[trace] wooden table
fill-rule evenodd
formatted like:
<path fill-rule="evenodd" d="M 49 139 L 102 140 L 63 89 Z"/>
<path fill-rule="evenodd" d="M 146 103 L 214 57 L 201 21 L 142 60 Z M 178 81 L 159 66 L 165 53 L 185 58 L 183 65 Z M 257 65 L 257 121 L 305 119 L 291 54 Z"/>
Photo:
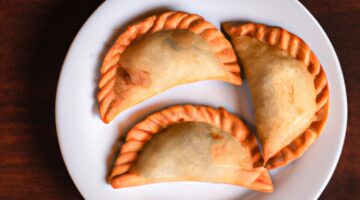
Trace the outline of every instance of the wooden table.
<path fill-rule="evenodd" d="M 59 74 L 64 57 L 70 44 L 80 27 L 95 9 L 102 3 L 98 0 L 90 1 L 79 1 L 31 0 L 25 1 L 15 0 L 7 1 L 0 1 L 0 169 L 0 199 L 78 199 L 82 198 L 72 181 L 66 169 L 61 156 L 56 135 L 54 116 L 54 107 L 56 87 Z M 333 0 L 321 1 L 303 0 L 304 5 L 308 8 L 317 19 L 325 30 L 333 44 L 341 62 L 347 86 L 349 109 L 349 119 L 346 140 L 341 159 L 329 184 L 321 196 L 321 199 L 350 199 L 356 197 L 360 198 L 360 134 L 360 119 L 358 114 L 360 110 L 360 38 L 360 2 L 356 0 L 341 1 Z"/>

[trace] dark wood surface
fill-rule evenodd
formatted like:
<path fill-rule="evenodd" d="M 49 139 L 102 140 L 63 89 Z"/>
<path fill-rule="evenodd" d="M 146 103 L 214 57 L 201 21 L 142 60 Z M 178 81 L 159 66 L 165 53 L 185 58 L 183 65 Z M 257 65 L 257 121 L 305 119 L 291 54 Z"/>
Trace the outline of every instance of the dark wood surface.
<path fill-rule="evenodd" d="M 82 198 L 72 181 L 66 169 L 61 156 L 56 135 L 54 116 L 54 107 L 56 87 L 59 74 L 64 57 L 71 42 L 79 29 L 92 12 L 102 3 L 98 0 L 94 1 L 31 0 L 24 1 L 15 0 L 1 0 L 0 5 L 0 199 L 78 199 Z M 349 118 L 346 139 L 340 161 L 330 182 L 321 196 L 321 199 L 360 199 L 360 127 L 360 119 L 358 114 L 360 110 L 360 47 L 360 1 L 356 0 L 341 1 L 335 0 L 320 1 L 302 0 L 303 4 L 310 10 L 325 30 L 333 44 L 341 62 L 347 87 L 349 110 Z"/>

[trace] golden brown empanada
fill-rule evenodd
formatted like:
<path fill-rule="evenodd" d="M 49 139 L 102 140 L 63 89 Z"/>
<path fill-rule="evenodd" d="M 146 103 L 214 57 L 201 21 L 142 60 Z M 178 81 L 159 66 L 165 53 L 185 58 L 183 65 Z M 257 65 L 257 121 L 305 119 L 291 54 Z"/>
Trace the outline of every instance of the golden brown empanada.
<path fill-rule="evenodd" d="M 255 138 L 241 120 L 222 108 L 216 109 L 205 106 L 198 106 L 187 105 L 172 107 L 151 115 L 131 129 L 116 161 L 109 181 L 114 188 L 134 186 L 160 182 L 181 181 L 200 181 L 233 184 L 264 192 L 271 192 L 273 188 L 271 180 L 266 169 L 262 167 L 262 159 Z"/>
<path fill-rule="evenodd" d="M 226 23 L 222 23 L 223 27 L 226 33 L 231 37 L 234 48 L 245 70 L 246 77 L 249 83 L 255 111 L 257 132 L 263 148 L 263 154 L 265 162 L 267 168 L 273 168 L 285 165 L 301 156 L 304 152 L 315 140 L 321 133 L 327 118 L 329 102 L 329 91 L 326 76 L 321 66 L 319 61 L 305 42 L 293 34 L 281 28 L 251 23 L 246 24 Z"/>
<path fill-rule="evenodd" d="M 180 84 L 188 83 L 203 80 L 221 80 L 235 84 L 241 84 L 240 71 L 235 54 L 230 43 L 216 27 L 208 22 L 198 15 L 181 12 L 167 12 L 157 16 L 152 16 L 138 23 L 131 26 L 123 33 L 119 37 L 107 54 L 101 67 L 101 77 L 99 83 L 100 90 L 98 94 L 98 99 L 100 106 L 100 114 L 102 119 L 105 123 L 109 123 L 118 113 L 151 97 L 165 90 Z"/>

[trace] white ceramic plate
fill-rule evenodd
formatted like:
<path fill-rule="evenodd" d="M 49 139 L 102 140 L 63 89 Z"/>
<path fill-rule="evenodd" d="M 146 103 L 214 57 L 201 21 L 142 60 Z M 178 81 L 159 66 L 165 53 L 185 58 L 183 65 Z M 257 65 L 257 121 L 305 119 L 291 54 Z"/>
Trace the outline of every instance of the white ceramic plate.
<path fill-rule="evenodd" d="M 56 122 L 59 141 L 63 157 L 70 175 L 83 196 L 87 199 L 152 199 L 156 200 L 169 199 L 315 199 L 320 195 L 328 182 L 336 166 L 342 149 L 347 121 L 347 103 L 344 82 L 339 62 L 335 52 L 328 38 L 318 23 L 299 2 L 290 0 L 279 0 L 275 1 L 263 0 L 256 1 L 252 0 L 193 1 L 189 0 L 176 1 L 162 0 L 140 1 L 114 1 L 105 1 L 92 15 L 83 26 L 74 40 L 64 62 L 58 86 L 56 105 Z M 247 83 L 240 87 L 217 81 L 205 81 L 179 86 L 162 93 L 124 112 L 108 125 L 104 124 L 100 119 L 97 110 L 96 95 L 99 70 L 103 56 L 125 25 L 138 18 L 156 11 L 169 9 L 186 11 L 199 14 L 217 26 L 221 21 L 236 20 L 243 20 L 259 22 L 283 27 L 303 38 L 312 48 L 324 66 L 330 85 L 330 114 L 324 132 L 319 139 L 305 154 L 302 158 L 281 169 L 271 172 L 274 185 L 274 193 L 266 194 L 252 191 L 231 185 L 188 182 L 164 183 L 114 190 L 106 181 L 106 175 L 109 169 L 109 161 L 114 157 L 113 150 L 118 148 L 119 135 L 125 134 L 132 125 L 149 114 L 170 105 L 186 103 L 205 104 L 217 107 L 223 106 L 241 117 L 250 124 L 254 125 L 254 119 Z"/>

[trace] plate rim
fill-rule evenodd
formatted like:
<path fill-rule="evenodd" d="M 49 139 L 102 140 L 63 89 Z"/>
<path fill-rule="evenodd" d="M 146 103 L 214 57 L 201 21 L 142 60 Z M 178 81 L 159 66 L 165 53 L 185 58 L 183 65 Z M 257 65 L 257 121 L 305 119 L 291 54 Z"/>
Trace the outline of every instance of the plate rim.
<path fill-rule="evenodd" d="M 341 137 L 340 145 L 335 156 L 335 161 L 331 167 L 330 172 L 327 176 L 325 181 L 323 183 L 320 190 L 319 189 L 316 195 L 316 199 L 318 199 L 325 189 L 334 173 L 337 166 L 339 162 L 340 157 L 342 153 L 346 135 L 347 124 L 348 120 L 348 104 L 346 88 L 343 72 L 341 66 L 341 64 L 338 58 L 337 54 L 333 45 L 325 31 L 320 24 L 307 8 L 299 1 L 296 0 L 295 3 L 297 3 L 300 8 L 309 16 L 319 29 L 324 37 L 331 48 L 330 50 L 333 58 L 335 58 L 336 64 L 340 73 L 338 76 L 340 79 L 342 84 L 340 85 L 341 89 L 342 95 L 344 98 L 343 105 L 341 105 L 345 108 L 344 111 L 344 117 L 343 115 L 344 122 L 341 128 L 343 133 Z"/>

